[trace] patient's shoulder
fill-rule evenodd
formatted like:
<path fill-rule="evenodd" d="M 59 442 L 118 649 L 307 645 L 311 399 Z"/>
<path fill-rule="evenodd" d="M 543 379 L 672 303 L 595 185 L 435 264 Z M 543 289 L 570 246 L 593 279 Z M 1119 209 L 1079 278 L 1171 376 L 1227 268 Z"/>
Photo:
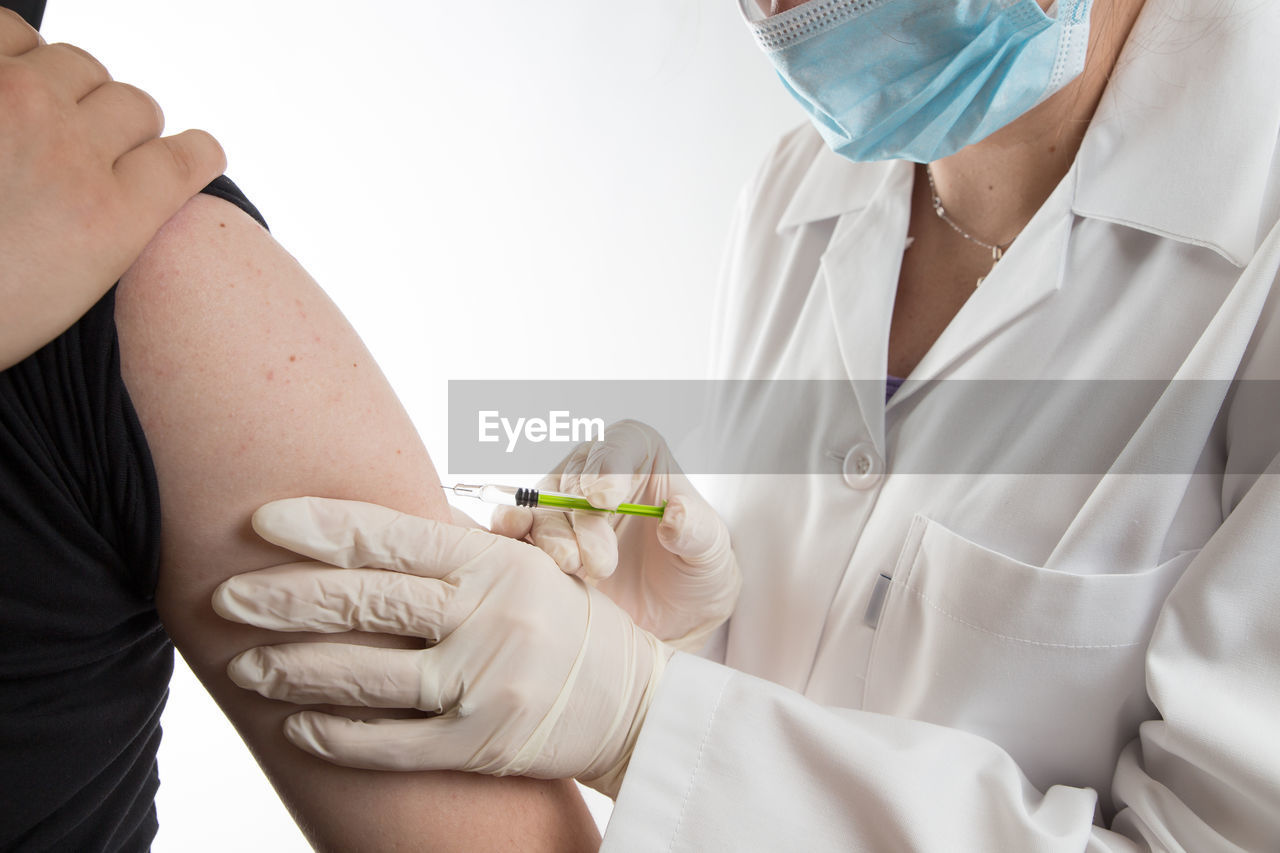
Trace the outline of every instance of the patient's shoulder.
<path fill-rule="evenodd" d="M 429 459 L 406 413 L 351 325 L 304 269 L 247 213 L 224 200 L 201 194 L 193 198 L 158 234 L 121 281 L 116 309 L 125 381 L 137 409 L 160 476 L 166 554 L 172 558 L 184 528 L 244 526 L 254 507 L 267 500 L 305 491 L 392 503 L 423 514 L 445 511 Z"/>

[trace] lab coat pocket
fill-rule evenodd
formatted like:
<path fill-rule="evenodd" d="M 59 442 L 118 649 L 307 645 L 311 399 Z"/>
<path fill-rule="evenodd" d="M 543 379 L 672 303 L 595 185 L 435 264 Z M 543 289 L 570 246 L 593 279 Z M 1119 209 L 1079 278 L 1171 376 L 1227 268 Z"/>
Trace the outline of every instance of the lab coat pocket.
<path fill-rule="evenodd" d="M 864 709 L 941 724 L 978 734 L 1000 745 L 1017 761 L 1032 783 L 1042 789 L 1055 784 L 1093 787 L 1106 796 L 1119 750 L 1136 735 L 1139 722 L 1157 716 L 1145 691 L 1144 654 L 1163 601 L 1196 552 L 1184 552 L 1158 566 L 1126 571 L 1111 566 L 1106 574 L 1079 575 L 1047 570 L 990 550 L 923 516 L 916 516 L 880 610 L 866 681 Z"/>

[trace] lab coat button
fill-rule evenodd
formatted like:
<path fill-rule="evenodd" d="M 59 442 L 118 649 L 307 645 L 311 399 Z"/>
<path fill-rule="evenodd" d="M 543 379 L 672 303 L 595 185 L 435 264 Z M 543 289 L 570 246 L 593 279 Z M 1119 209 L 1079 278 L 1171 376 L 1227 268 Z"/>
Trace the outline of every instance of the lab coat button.
<path fill-rule="evenodd" d="M 870 489 L 876 486 L 882 478 L 884 467 L 883 461 L 872 445 L 864 441 L 853 446 L 844 457 L 843 466 L 843 476 L 845 481 L 851 488 L 863 490 Z"/>

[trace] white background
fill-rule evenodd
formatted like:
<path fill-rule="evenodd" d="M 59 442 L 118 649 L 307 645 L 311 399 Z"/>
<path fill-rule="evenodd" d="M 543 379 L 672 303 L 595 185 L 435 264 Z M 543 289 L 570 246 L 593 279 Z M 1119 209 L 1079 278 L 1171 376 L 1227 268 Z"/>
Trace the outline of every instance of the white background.
<path fill-rule="evenodd" d="M 466 474 L 448 471 L 444 411 L 448 378 L 694 378 L 703 370 L 715 272 L 734 199 L 774 138 L 802 120 L 747 34 L 733 0 L 646 0 L 639 2 L 490 0 L 378 0 L 356 4 L 247 0 L 197 4 L 164 0 L 50 0 L 43 30 L 48 40 L 77 43 L 103 60 L 115 77 L 148 89 L 164 106 L 170 131 L 197 126 L 214 132 L 229 153 L 229 174 L 262 210 L 278 240 L 296 256 L 342 308 L 373 352 L 414 419 L 446 484 Z M 164 722 L 158 851 L 287 851 L 308 849 L 229 725 L 180 662 Z M 597 816 L 607 815 L 608 802 L 595 801 Z"/>

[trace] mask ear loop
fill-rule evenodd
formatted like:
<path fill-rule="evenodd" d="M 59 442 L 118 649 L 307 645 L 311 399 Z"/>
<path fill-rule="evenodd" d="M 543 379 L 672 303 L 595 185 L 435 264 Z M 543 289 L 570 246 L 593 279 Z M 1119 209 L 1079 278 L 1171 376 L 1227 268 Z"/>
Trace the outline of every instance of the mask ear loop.
<path fill-rule="evenodd" d="M 748 23 L 756 23 L 764 20 L 770 15 L 760 4 L 766 0 L 738 0 L 739 8 L 744 20 Z"/>
<path fill-rule="evenodd" d="M 1045 14 L 1057 20 L 1061 26 L 1057 57 L 1047 90 L 1050 95 L 1063 86 L 1063 78 L 1076 69 L 1083 68 L 1088 45 L 1090 25 L 1089 13 L 1092 5 L 1086 0 L 1065 0 L 1061 2 L 1055 2 Z"/>

